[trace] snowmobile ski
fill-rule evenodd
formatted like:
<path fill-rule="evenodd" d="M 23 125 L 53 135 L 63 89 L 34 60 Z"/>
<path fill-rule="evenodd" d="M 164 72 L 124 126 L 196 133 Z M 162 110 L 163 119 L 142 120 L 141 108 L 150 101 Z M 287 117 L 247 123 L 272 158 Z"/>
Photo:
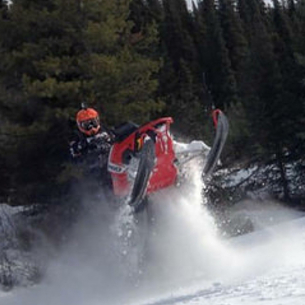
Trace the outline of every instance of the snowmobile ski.
<path fill-rule="evenodd" d="M 141 211 L 144 206 L 146 201 L 145 199 L 149 181 L 152 171 L 155 165 L 155 160 L 156 156 L 155 151 L 155 144 L 153 140 L 147 135 L 144 139 L 143 145 L 141 150 L 139 153 L 139 163 L 137 172 L 128 202 L 129 205 L 133 207 L 135 212 Z"/>
<path fill-rule="evenodd" d="M 213 111 L 213 119 L 216 130 L 216 133 L 212 147 L 207 157 L 207 160 L 202 173 L 202 176 L 204 180 L 211 175 L 214 169 L 218 162 L 225 143 L 228 135 L 229 128 L 229 124 L 227 119 L 223 112 L 218 109 L 217 109 Z"/>

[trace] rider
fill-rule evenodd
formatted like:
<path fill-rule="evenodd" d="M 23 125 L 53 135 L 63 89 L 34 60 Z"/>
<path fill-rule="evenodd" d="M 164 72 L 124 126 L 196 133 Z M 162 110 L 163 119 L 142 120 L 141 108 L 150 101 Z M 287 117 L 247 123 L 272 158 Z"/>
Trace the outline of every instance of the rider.
<path fill-rule="evenodd" d="M 95 109 L 86 107 L 82 104 L 82 109 L 77 112 L 76 119 L 78 129 L 76 134 L 70 143 L 70 153 L 74 160 L 83 161 L 88 169 L 90 174 L 95 173 L 95 175 L 90 175 L 94 178 L 97 178 L 100 183 L 105 186 L 110 187 L 112 186 L 111 175 L 107 168 L 109 155 L 112 145 L 115 141 L 115 139 L 119 139 L 118 130 L 112 131 L 101 124 L 99 114 Z M 190 143 L 184 143 L 173 141 L 173 148 L 177 157 L 182 154 L 187 153 L 201 152 L 206 155 L 211 148 L 202 141 L 193 141 Z M 135 126 L 129 124 L 128 126 L 123 124 L 123 127 L 135 128 Z"/>
<path fill-rule="evenodd" d="M 76 115 L 76 121 L 78 129 L 74 137 L 70 142 L 70 153 L 74 160 L 83 161 L 87 164 L 90 172 L 94 172 L 102 178 L 103 182 L 107 184 L 110 183 L 110 176 L 107 170 L 108 157 L 114 138 L 113 134 L 105 127 L 101 125 L 99 114 L 94 108 L 87 108 L 83 103 L 82 108 Z"/>

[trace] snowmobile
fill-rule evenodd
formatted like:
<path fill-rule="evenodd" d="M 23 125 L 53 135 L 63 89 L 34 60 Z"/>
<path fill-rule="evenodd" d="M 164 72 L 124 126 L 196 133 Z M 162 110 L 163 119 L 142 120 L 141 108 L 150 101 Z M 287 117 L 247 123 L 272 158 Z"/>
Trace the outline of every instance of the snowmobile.
<path fill-rule="evenodd" d="M 173 122 L 172 117 L 163 117 L 145 124 L 140 127 L 132 123 L 126 123 L 116 129 L 115 132 L 116 140 L 111 149 L 108 162 L 108 170 L 111 174 L 114 195 L 123 200 L 133 208 L 135 212 L 140 211 L 145 204 L 147 196 L 162 189 L 175 185 L 179 179 L 183 166 L 191 160 L 197 157 L 204 157 L 202 148 L 197 145 L 186 145 L 184 149 L 174 150 L 175 143 L 170 131 L 170 127 Z M 216 132 L 212 148 L 208 147 L 208 152 L 202 174 L 203 180 L 210 176 L 218 162 L 226 140 L 229 128 L 227 119 L 223 112 L 217 109 L 212 112 L 212 116 Z"/>

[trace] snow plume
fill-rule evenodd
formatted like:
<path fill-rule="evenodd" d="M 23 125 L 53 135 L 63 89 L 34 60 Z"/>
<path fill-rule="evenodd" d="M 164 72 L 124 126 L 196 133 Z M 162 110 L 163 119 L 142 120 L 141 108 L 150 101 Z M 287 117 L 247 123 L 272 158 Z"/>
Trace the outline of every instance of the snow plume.
<path fill-rule="evenodd" d="M 147 304 L 149 299 L 151 304 L 176 304 L 172 302 L 157 301 L 172 296 L 177 296 L 201 289 L 208 290 L 212 287 L 219 291 L 228 285 L 262 274 L 270 268 L 296 260 L 301 260 L 303 256 L 299 255 L 298 242 L 291 237 L 296 235 L 292 228 L 260 230 L 261 234 L 250 234 L 229 240 L 222 240 L 219 236 L 213 219 L 207 211 L 202 193 L 202 186 L 200 175 L 196 167 L 191 170 L 190 182 L 178 188 L 168 189 L 152 196 L 147 209 L 136 215 L 132 214 L 129 206 L 115 207 L 101 195 L 97 194 L 96 200 L 85 200 L 83 216 L 76 222 L 73 233 L 66 241 L 66 245 L 61 252 L 57 254 L 49 265 L 46 276 L 42 283 L 30 289 L 21 290 L 1 298 L 1 305 L 31 305 L 35 304 L 54 305 L 116 305 Z"/>
<path fill-rule="evenodd" d="M 82 217 L 75 222 L 73 233 L 65 235 L 65 244 L 60 251 L 53 255 L 52 261 L 49 262 L 47 271 L 42 282 L 34 287 L 26 289 L 20 289 L 14 293 L 14 297 L 7 296 L 6 298 L 1 299 L 1 304 L 24 305 L 64 305 L 68 304 L 79 305 L 108 304 L 124 304 L 129 292 L 134 289 L 134 282 L 128 272 L 131 268 L 125 258 L 123 251 L 123 242 L 119 241 L 121 237 L 116 230 L 116 226 L 115 222 L 124 217 L 130 216 L 130 214 L 115 210 L 111 206 L 101 194 L 96 194 L 96 199 L 91 201 L 84 202 L 84 207 Z M 61 240 L 61 235 L 57 237 Z"/>
<path fill-rule="evenodd" d="M 150 258 L 148 258 L 148 275 L 149 281 L 154 278 L 157 284 L 164 287 L 173 284 L 179 285 L 190 281 L 200 277 L 208 278 L 221 270 L 223 262 L 220 256 L 225 250 L 220 240 L 218 239 L 216 227 L 212 218 L 207 211 L 202 193 L 202 184 L 199 173 L 193 167 L 191 181 L 187 185 L 183 186 L 179 189 L 174 189 L 170 191 L 165 191 L 155 195 L 149 211 L 152 215 L 153 221 L 148 242 L 149 247 Z"/>
<path fill-rule="evenodd" d="M 99 193 L 94 200 L 84 202 L 84 212 L 81 218 L 75 223 L 73 233 L 69 235 L 63 248 L 53 259 L 49 264 L 45 278 L 42 283 L 33 288 L 17 292 L 24 305 L 40 304 L 49 305 L 57 305 L 72 304 L 77 305 L 106 304 L 132 304 L 136 299 L 153 294 L 164 292 L 184 286 L 188 281 L 197 277 L 211 276 L 221 269 L 222 262 L 219 256 L 224 250 L 217 236 L 213 220 L 204 208 L 200 175 L 194 171 L 191 182 L 186 186 L 177 189 L 165 190 L 152 198 L 148 209 L 136 215 L 132 214 L 129 206 L 114 207 Z M 16 299 L 7 298 L 5 304 L 16 304 Z"/>
<path fill-rule="evenodd" d="M 237 226 L 240 225 L 240 226 L 244 225 L 248 222 L 251 226 L 253 231 L 262 230 L 270 226 L 274 226 L 280 223 L 289 221 L 302 216 L 303 213 L 284 206 L 278 202 L 274 200 L 268 199 L 261 200 L 258 198 L 255 200 L 245 200 L 240 202 L 236 204 L 231 208 L 227 210 L 227 216 L 228 220 Z"/>
<path fill-rule="evenodd" d="M 304 214 L 282 206 L 275 202 L 269 201 L 259 202 L 247 201 L 241 203 L 237 211 L 246 214 L 248 218 L 252 221 L 255 231 L 251 233 L 235 239 L 231 242 L 236 251 L 242 252 L 243 258 L 241 264 L 247 271 L 247 276 L 252 273 L 255 274 L 290 264 L 298 263 L 303 260 L 304 262 L 303 245 L 304 234 L 300 235 L 299 228 L 295 225 Z"/>

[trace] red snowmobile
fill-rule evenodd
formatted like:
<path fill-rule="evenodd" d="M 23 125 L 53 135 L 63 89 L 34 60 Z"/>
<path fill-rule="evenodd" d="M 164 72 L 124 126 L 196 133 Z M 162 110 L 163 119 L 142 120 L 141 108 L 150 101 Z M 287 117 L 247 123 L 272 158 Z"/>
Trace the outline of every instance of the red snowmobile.
<path fill-rule="evenodd" d="M 132 123 L 126 123 L 115 130 L 116 140 L 110 152 L 108 164 L 108 169 L 111 174 L 114 192 L 115 196 L 125 200 L 137 211 L 141 209 L 145 202 L 144 198 L 148 195 L 159 190 L 174 185 L 177 181 L 183 165 L 190 160 L 199 156 L 204 156 L 203 151 L 208 149 L 206 160 L 202 175 L 204 179 L 210 175 L 215 167 L 222 151 L 227 137 L 229 127 L 226 117 L 219 109 L 213 111 L 213 119 L 216 130 L 214 142 L 211 148 L 202 144 L 197 141 L 190 143 L 202 145 L 186 145 L 181 149 L 174 149 L 175 144 L 170 132 L 170 126 L 173 122 L 172 117 L 164 117 L 145 124 L 139 127 Z"/>

